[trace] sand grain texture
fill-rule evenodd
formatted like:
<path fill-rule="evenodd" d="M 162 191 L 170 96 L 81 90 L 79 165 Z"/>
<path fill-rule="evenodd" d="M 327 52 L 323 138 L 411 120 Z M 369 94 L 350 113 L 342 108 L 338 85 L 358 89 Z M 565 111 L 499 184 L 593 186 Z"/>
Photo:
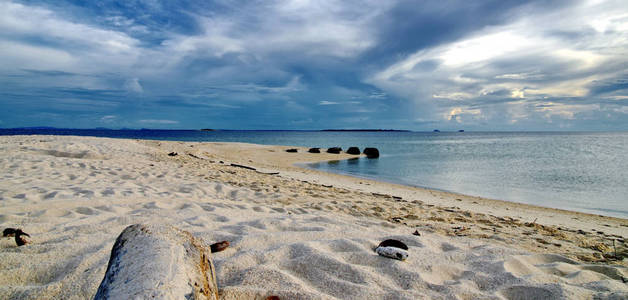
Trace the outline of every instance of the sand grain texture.
<path fill-rule="evenodd" d="M 263 299 L 274 294 L 284 299 L 477 299 L 531 299 L 538 298 L 567 299 L 624 299 L 628 297 L 626 260 L 613 260 L 609 240 L 615 238 L 620 257 L 626 253 L 627 220 L 552 210 L 448 193 L 404 187 L 301 169 L 292 165 L 299 162 L 347 158 L 345 154 L 307 153 L 307 149 L 298 148 L 298 153 L 285 153 L 286 147 L 228 143 L 194 143 L 124 140 L 84 137 L 38 136 L 0 136 L 0 148 L 4 154 L 0 159 L 0 228 L 20 228 L 32 235 L 32 243 L 18 248 L 12 239 L 0 239 L 0 299 L 88 299 L 94 296 L 105 273 L 111 249 L 119 233 L 129 225 L 138 223 L 171 225 L 186 231 L 209 244 L 225 240 L 231 242 L 227 250 L 213 254 L 220 299 Z M 384 239 L 398 239 L 409 246 L 409 257 L 405 262 L 382 257 L 373 250 Z M 257 170 L 232 167 L 231 163 L 253 167 Z"/>

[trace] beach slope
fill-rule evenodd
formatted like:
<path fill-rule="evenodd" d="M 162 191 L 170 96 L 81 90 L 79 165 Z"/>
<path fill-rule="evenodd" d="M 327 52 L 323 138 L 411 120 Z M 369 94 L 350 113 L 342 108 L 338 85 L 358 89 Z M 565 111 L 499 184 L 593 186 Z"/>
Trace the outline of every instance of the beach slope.
<path fill-rule="evenodd" d="M 191 143 L 62 136 L 1 136 L 0 170 L 0 228 L 20 228 L 31 235 L 31 243 L 17 248 L 13 238 L 1 238 L 0 246 L 0 299 L 87 299 L 93 297 L 105 273 L 111 249 L 117 236 L 128 225 L 140 223 L 172 225 L 210 243 L 227 240 L 232 246 L 213 255 L 220 299 L 263 299 L 274 294 L 281 299 L 410 299 L 433 298 L 556 299 L 627 298 L 626 240 L 628 220 L 590 215 L 402 186 L 324 173 L 293 166 L 298 163 L 351 158 L 346 154 L 311 154 L 299 147 L 297 153 L 284 152 L 291 147 L 228 143 Z M 378 256 L 373 250 L 383 239 L 399 239 L 409 246 L 409 259 L 401 261 Z"/>

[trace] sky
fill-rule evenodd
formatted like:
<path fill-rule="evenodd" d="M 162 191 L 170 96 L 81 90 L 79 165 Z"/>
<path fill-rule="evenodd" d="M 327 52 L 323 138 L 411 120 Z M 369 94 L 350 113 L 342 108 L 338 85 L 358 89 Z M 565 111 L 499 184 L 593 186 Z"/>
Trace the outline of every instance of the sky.
<path fill-rule="evenodd" d="M 0 128 L 47 126 L 71 128 L 288 129 L 367 128 L 422 130 L 628 130 L 628 6 L 625 1 L 505 1 L 430 1 L 349 1 L 229 1 L 181 0 L 70 1 L 64 0 L 23 1 L 0 1 Z"/>

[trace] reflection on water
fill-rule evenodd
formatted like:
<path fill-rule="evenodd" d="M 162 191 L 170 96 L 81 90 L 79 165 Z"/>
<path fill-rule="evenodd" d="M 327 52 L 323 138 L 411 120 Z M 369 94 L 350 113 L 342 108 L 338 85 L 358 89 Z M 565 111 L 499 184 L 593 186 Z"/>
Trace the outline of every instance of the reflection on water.
<path fill-rule="evenodd" d="M 382 139 L 370 144 L 379 147 L 382 154 L 379 159 L 369 159 L 363 158 L 309 165 L 311 168 L 397 183 L 432 188 L 498 199 L 628 218 L 628 133 L 487 133 L 477 134 L 465 133 L 465 135 L 419 135 Z"/>
<path fill-rule="evenodd" d="M 498 199 L 628 218 L 628 132 L 593 133 L 571 132 L 427 132 L 355 132 L 285 131 L 209 131 L 187 130 L 103 130 L 49 129 L 0 129 L 0 135 L 29 134 L 47 134 L 186 141 L 243 142 L 263 144 L 327 148 L 337 146 L 346 149 L 351 146 L 379 148 L 381 156 L 377 159 L 363 158 L 310 165 L 309 167 L 334 172 L 410 185 L 433 188 Z"/>

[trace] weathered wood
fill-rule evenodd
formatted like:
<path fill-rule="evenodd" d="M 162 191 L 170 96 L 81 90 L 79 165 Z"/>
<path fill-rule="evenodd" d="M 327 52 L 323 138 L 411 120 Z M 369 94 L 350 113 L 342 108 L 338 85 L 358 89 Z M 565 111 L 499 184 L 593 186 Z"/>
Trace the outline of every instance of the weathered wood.
<path fill-rule="evenodd" d="M 210 249 L 203 241 L 194 237 L 188 232 L 164 225 L 152 225 L 136 224 L 128 227 L 119 235 L 112 249 L 111 255 L 105 276 L 100 285 L 94 299 L 199 299 L 218 300 L 214 266 L 211 258 Z"/>

